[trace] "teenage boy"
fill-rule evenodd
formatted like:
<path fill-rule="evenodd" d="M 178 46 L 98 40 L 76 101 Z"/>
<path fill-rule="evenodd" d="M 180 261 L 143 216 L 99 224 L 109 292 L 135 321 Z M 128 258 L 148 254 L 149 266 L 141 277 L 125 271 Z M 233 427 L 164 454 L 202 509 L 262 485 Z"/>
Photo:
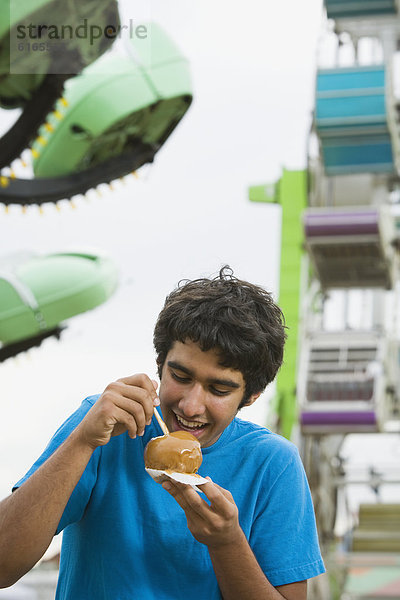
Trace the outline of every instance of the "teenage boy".
<path fill-rule="evenodd" d="M 102 395 L 86 398 L 76 412 L 59 428 L 46 449 L 23 479 L 16 484 L 14 493 L 0 503 L 0 586 L 7 587 L 17 580 L 43 556 L 54 534 L 64 530 L 56 600 L 178 600 L 187 598 L 237 600 L 306 600 L 308 579 L 325 571 L 318 546 L 313 509 L 307 482 L 296 446 L 265 428 L 237 418 L 238 409 L 253 403 L 275 376 L 282 362 L 285 333 L 282 313 L 265 289 L 235 278 L 227 266 L 215 278 L 182 282 L 167 298 L 155 327 L 154 338 L 160 386 L 143 373 L 130 376 L 109 384 Z M 143 455 L 148 440 L 162 433 L 152 411 L 158 404 L 169 431 L 188 430 L 202 443 L 203 462 L 198 474 L 211 477 L 199 495 L 192 487 L 171 482 L 158 485 L 145 473 Z"/>

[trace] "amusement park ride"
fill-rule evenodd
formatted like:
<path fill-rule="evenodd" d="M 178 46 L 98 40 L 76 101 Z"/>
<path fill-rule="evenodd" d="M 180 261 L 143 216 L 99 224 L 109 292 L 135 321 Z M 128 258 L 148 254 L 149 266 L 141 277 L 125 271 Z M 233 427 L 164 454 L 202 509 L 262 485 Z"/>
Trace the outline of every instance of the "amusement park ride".
<path fill-rule="evenodd" d="M 341 452 L 348 433 L 398 433 L 400 429 L 399 313 L 400 187 L 400 98 L 396 92 L 400 77 L 395 67 L 395 55 L 400 43 L 399 3 L 394 0 L 364 1 L 325 0 L 328 31 L 323 35 L 335 41 L 330 64 L 316 69 L 315 106 L 310 136 L 307 171 L 284 171 L 280 180 L 272 186 L 255 186 L 249 189 L 250 200 L 279 202 L 282 207 L 280 302 L 288 327 L 288 338 L 284 363 L 279 376 L 271 424 L 287 437 L 294 437 L 300 448 L 312 491 L 322 549 L 329 569 L 341 566 L 342 578 L 336 595 L 322 583 L 311 590 L 312 598 L 400 598 L 400 504 L 361 504 L 357 522 L 353 522 L 346 555 L 338 560 L 334 532 L 340 496 L 346 493 L 346 485 L 350 482 Z M 373 469 L 363 483 L 371 485 L 400 484 L 400 468 L 394 478 L 377 477 Z M 375 50 L 367 61 L 361 54 L 365 41 Z M 346 63 L 342 62 L 343 50 L 347 51 Z"/>
<path fill-rule="evenodd" d="M 23 75 L 32 71 L 32 44 L 27 52 L 25 43 L 18 42 L 18 24 L 11 22 L 9 28 L 3 33 L 0 45 L 4 55 L 4 67 L 10 70 L 10 66 L 19 71 L 0 78 L 0 104 L 3 108 L 20 107 L 23 114 L 0 141 L 2 149 L 1 157 L 0 204 L 41 204 L 71 198 L 103 183 L 107 183 L 131 173 L 146 163 L 152 162 L 156 153 L 167 139 L 190 106 L 192 95 L 188 64 L 172 40 L 154 22 L 142 26 L 147 32 L 140 37 L 118 38 L 120 52 L 103 54 L 109 46 L 91 43 L 91 39 L 76 38 L 70 46 L 70 40 L 48 40 L 50 56 L 54 56 L 55 65 L 49 64 L 49 74 Z M 117 32 L 119 21 L 116 1 L 73 3 L 77 10 L 71 17 L 72 21 L 85 19 L 93 8 L 98 15 L 96 21 Z M 24 9 L 29 15 L 14 15 L 21 20 L 37 22 L 50 22 L 66 4 L 57 0 L 37 0 Z M 29 143 L 34 178 L 17 177 L 12 163 Z M 12 51 L 13 44 L 22 45 L 21 56 L 17 55 L 14 66 Z M 62 75 L 58 75 L 60 55 L 64 61 Z M 3 12 L 8 11 L 9 0 L 3 1 Z M 35 59 L 43 71 L 43 56 Z M 2 24 L 8 22 L 7 15 L 0 15 Z M 32 13 L 34 4 L 40 5 L 37 11 Z M 26 66 L 20 63 L 26 58 Z"/>
<path fill-rule="evenodd" d="M 0 0 L 0 109 L 19 109 L 19 115 L 13 125 L 0 139 L 0 206 L 20 205 L 24 211 L 28 205 L 43 205 L 85 194 L 88 190 L 136 172 L 141 166 L 152 161 L 189 108 L 192 98 L 189 64 L 169 36 L 155 23 L 144 24 L 124 37 L 116 0 L 32 0 L 28 3 L 6 0 Z M 0 362 L 41 343 L 43 339 L 52 335 L 59 337 L 65 319 L 90 309 L 107 300 L 116 287 L 116 271 L 110 260 L 98 255 L 60 254 L 40 257 L 3 257 L 0 266 Z"/>

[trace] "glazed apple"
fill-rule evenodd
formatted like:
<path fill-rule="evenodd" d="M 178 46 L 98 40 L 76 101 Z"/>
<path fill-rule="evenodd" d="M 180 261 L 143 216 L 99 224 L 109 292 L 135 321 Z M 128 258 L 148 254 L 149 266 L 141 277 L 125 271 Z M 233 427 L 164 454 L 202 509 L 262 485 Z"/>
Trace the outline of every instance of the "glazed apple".
<path fill-rule="evenodd" d="M 192 474 L 196 473 L 202 462 L 202 456 L 200 443 L 193 435 L 185 431 L 178 431 L 165 435 L 156 437 L 151 439 L 146 446 L 144 454 L 145 466 L 147 468 L 166 471 Z"/>

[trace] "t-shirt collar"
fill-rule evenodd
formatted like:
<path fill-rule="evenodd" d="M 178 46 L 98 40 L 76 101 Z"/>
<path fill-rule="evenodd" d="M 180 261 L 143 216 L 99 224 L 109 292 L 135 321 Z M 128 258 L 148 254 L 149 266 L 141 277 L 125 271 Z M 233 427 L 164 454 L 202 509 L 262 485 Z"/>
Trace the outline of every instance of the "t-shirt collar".
<path fill-rule="evenodd" d="M 211 445 L 206 447 L 202 447 L 202 454 L 207 454 L 221 447 L 227 443 L 233 432 L 236 424 L 236 419 L 234 418 L 230 424 L 226 427 L 219 437 L 216 442 Z"/>

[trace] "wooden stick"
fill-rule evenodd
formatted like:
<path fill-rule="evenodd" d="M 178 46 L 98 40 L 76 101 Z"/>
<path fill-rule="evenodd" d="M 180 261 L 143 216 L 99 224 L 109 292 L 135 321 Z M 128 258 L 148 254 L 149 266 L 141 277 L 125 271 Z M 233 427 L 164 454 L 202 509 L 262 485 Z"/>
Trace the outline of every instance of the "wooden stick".
<path fill-rule="evenodd" d="M 154 409 L 154 413 L 159 424 L 161 428 L 165 435 L 169 435 L 169 431 L 165 423 L 159 414 L 155 406 Z"/>

